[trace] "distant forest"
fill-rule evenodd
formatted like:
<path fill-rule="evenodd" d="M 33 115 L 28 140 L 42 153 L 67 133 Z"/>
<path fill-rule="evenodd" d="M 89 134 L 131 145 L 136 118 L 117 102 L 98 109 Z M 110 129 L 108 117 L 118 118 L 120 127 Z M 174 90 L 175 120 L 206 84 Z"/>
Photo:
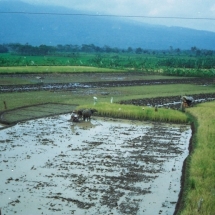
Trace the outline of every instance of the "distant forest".
<path fill-rule="evenodd" d="M 178 55 L 201 56 L 211 56 L 215 55 L 215 50 L 210 50 L 200 49 L 196 47 L 192 47 L 188 50 L 182 50 L 178 48 L 174 49 L 171 45 L 168 49 L 164 50 L 154 50 L 142 49 L 141 47 L 135 48 L 129 47 L 126 49 L 121 49 L 116 47 L 112 48 L 112 47 L 106 45 L 102 47 L 97 46 L 93 44 L 72 45 L 70 44 L 66 45 L 48 46 L 47 45 L 33 46 L 28 44 L 10 43 L 8 44 L 0 44 L 0 53 L 12 53 L 20 55 L 34 56 L 57 55 L 57 54 L 61 55 L 62 53 L 67 54 L 72 54 L 81 52 L 90 53 L 122 53 L 143 54 L 154 55 L 158 54 L 167 55 Z"/>
<path fill-rule="evenodd" d="M 129 47 L 126 49 L 112 48 L 108 46 L 100 47 L 93 45 L 95 44 L 85 45 L 87 44 L 79 45 L 66 45 L 48 46 L 46 45 L 34 46 L 27 44 L 23 45 L 18 43 L 12 43 L 8 44 L 4 44 L 0 45 L 0 67 L 17 66 L 83 66 L 118 69 L 124 69 L 130 71 L 140 71 L 149 73 L 154 72 L 161 72 L 166 75 L 200 77 L 215 77 L 215 51 L 211 50 L 204 50 L 196 47 L 192 47 L 188 50 L 180 50 L 179 48 L 175 49 L 171 46 L 166 50 L 150 50 L 146 49 Z"/>

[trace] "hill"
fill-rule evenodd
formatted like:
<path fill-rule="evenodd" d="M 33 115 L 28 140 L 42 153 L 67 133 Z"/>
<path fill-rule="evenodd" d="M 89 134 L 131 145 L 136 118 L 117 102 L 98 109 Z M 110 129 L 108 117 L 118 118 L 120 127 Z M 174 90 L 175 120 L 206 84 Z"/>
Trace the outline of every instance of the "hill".
<path fill-rule="evenodd" d="M 69 44 L 75 44 L 79 45 L 84 44 L 94 44 L 98 46 L 102 46 L 107 45 L 111 47 L 125 48 L 130 47 L 135 48 L 139 47 L 147 49 L 167 49 L 171 46 L 175 48 L 186 49 L 195 46 L 201 49 L 208 49 L 215 50 L 215 32 L 202 31 L 178 27 L 170 27 L 145 24 L 133 21 L 129 21 L 127 18 L 111 17 L 103 17 L 84 15 L 79 15 L 85 13 L 82 11 L 77 11 L 59 7 L 51 7 L 32 5 L 18 1 L 0 1 L 0 18 L 1 22 L 0 29 L 0 44 L 5 43 L 19 43 L 23 44 L 28 43 L 34 45 L 46 44 L 46 45 Z M 20 12 L 20 11 L 24 13 L 10 13 L 13 12 Z M 70 15 L 72 14 L 80 14 L 78 15 Z"/>

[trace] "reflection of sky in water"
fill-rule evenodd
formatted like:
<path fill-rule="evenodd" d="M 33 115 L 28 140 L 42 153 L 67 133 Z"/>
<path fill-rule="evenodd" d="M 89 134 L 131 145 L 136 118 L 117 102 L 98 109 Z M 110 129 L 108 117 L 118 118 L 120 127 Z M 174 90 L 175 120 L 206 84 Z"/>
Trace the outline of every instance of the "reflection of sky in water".
<path fill-rule="evenodd" d="M 149 124 L 132 121 L 124 121 L 130 123 L 122 123 L 117 120 L 102 120 L 96 117 L 90 122 L 82 122 L 73 125 L 69 120 L 70 114 L 53 117 L 20 123 L 15 126 L 0 131 L 2 137 L 0 142 L 1 160 L 0 174 L 1 180 L 0 191 L 0 207 L 5 214 L 28 214 L 32 213 L 37 214 L 82 214 L 158 214 L 161 209 L 166 214 L 173 214 L 180 189 L 180 181 L 182 164 L 188 153 L 188 145 L 191 132 L 189 126 L 179 125 L 170 126 L 166 124 Z"/>

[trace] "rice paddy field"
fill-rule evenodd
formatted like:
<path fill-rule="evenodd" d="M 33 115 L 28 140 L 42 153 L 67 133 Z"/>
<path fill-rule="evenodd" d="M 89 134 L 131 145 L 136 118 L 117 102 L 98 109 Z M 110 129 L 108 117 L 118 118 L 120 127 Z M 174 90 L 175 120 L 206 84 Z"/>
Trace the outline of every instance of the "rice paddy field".
<path fill-rule="evenodd" d="M 116 215 L 169 214 L 174 213 L 180 191 L 180 181 L 183 163 L 189 152 L 188 148 L 191 135 L 191 129 L 189 125 L 152 122 L 114 118 L 93 116 L 89 122 L 81 120 L 77 123 L 71 122 L 69 113 L 52 116 L 21 122 L 9 128 L 0 130 L 1 138 L 0 142 L 1 158 L 0 163 L 1 179 L 0 190 L 2 214 L 48 214 L 52 215 L 65 214 L 111 214 Z M 44 105 L 40 109 L 47 110 Z"/>
<path fill-rule="evenodd" d="M 175 214 L 191 215 L 195 214 L 210 215 L 214 215 L 215 208 L 214 207 L 215 191 L 214 182 L 215 174 L 214 157 L 215 151 L 214 142 L 215 138 L 214 133 L 215 128 L 214 117 L 215 102 L 213 101 L 195 105 L 189 108 L 184 112 L 177 110 L 160 108 L 156 112 L 154 107 L 129 105 L 121 105 L 120 101 L 125 100 L 163 97 L 167 98 L 174 95 L 180 101 L 181 95 L 193 95 L 211 93 L 215 93 L 213 81 L 208 84 L 194 84 L 190 83 L 184 84 L 178 83 L 174 84 L 146 85 L 133 86 L 103 87 L 86 88 L 69 90 L 59 90 L 11 92 L 6 93 L 1 91 L 0 96 L 0 106 L 1 116 L 5 115 L 10 111 L 16 111 L 17 122 L 19 114 L 30 115 L 18 108 L 28 107 L 26 106 L 42 105 L 46 103 L 56 103 L 68 107 L 67 111 L 82 108 L 94 108 L 98 109 L 98 116 L 107 117 L 114 117 L 118 118 L 152 122 L 164 122 L 171 123 L 175 122 L 189 125 L 193 124 L 193 137 L 190 146 L 190 153 L 186 160 L 185 167 L 182 179 L 183 180 L 180 198 L 177 204 Z M 34 78 L 26 76 L 20 77 L 13 76 L 12 78 L 1 75 L 1 85 L 2 87 L 7 79 L 8 85 L 13 86 L 13 82 L 17 85 L 31 84 L 38 81 L 35 73 Z M 98 81 L 105 80 L 111 82 L 117 80 L 122 82 L 132 77 L 132 76 L 127 76 L 122 73 L 116 76 L 104 75 L 109 73 L 104 73 L 99 78 L 94 74 L 90 77 Z M 52 80 L 57 80 L 66 83 L 66 75 L 60 76 L 58 74 Z M 44 111 L 55 114 L 54 108 L 44 109 Z M 40 111 L 34 109 L 36 117 L 42 117 Z M 60 115 L 61 110 L 59 105 L 56 109 L 56 114 Z M 155 76 L 151 76 L 151 79 L 158 80 L 162 80 L 164 77 L 156 79 Z M 8 119 L 15 120 L 15 117 L 9 118 L 13 115 L 8 114 Z M 133 76 L 133 81 L 138 78 L 141 76 Z M 83 81 L 83 73 L 78 79 Z M 90 80 L 89 76 L 86 76 L 84 80 Z M 96 103 L 92 98 L 97 97 Z M 150 75 L 144 78 L 150 79 Z M 49 82 L 45 77 L 44 81 Z M 164 79 L 172 79 L 168 77 Z M 6 102 L 6 107 L 3 103 Z M 76 81 L 74 77 L 73 82 Z"/>

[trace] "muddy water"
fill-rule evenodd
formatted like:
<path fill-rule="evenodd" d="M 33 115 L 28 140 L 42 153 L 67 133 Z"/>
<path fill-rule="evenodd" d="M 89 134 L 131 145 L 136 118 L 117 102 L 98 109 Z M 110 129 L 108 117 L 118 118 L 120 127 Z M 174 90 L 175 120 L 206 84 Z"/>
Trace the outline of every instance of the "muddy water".
<path fill-rule="evenodd" d="M 180 190 L 180 181 L 182 164 L 188 153 L 188 146 L 191 135 L 190 127 L 185 125 L 173 125 L 158 123 L 149 123 L 134 121 L 126 121 L 114 119 L 93 118 L 90 122 L 82 122 L 75 124 L 69 121 L 70 115 L 61 115 L 59 116 L 25 122 L 6 129 L 0 130 L 0 205 L 3 214 L 20 214 L 24 215 L 35 214 L 75 214 L 79 215 L 86 214 L 143 214 L 147 215 L 152 214 L 173 214 Z"/>

